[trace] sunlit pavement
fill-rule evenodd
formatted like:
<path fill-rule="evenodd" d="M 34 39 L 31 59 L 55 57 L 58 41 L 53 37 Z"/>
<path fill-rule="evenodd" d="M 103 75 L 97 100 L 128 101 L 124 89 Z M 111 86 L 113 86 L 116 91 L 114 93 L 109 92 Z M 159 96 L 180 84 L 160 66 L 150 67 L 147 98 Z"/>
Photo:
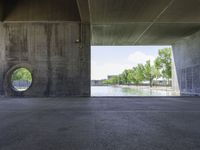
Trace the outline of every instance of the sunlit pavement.
<path fill-rule="evenodd" d="M 0 98 L 0 150 L 200 150 L 200 98 L 190 97 L 180 98 L 166 98 L 161 98 L 29 98 L 20 99 Z"/>

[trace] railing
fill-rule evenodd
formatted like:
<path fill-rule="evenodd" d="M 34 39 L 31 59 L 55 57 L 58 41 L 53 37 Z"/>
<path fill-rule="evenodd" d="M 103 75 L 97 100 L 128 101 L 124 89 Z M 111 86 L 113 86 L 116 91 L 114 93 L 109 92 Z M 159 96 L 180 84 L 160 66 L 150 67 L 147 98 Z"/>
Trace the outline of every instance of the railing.
<path fill-rule="evenodd" d="M 12 81 L 12 85 L 15 89 L 20 91 L 21 90 L 26 90 L 31 86 L 31 82 L 29 81 L 18 80 L 16 81 Z"/>

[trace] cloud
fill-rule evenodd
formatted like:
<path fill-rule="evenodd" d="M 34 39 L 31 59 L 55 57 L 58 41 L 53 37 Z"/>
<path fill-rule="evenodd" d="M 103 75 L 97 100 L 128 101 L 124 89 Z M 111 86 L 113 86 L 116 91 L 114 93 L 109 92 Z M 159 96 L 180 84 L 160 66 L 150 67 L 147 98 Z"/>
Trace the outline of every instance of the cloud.
<path fill-rule="evenodd" d="M 136 66 L 138 64 L 145 64 L 146 61 L 149 60 L 152 62 L 155 60 L 155 57 L 151 55 L 148 55 L 139 51 L 137 51 L 133 53 L 128 56 L 128 60 L 134 65 L 132 66 Z"/>
<path fill-rule="evenodd" d="M 106 79 L 108 75 L 117 75 L 121 73 L 126 69 L 130 69 L 134 67 L 132 66 L 135 66 L 140 63 L 143 64 L 148 60 L 151 60 L 152 63 L 155 59 L 155 57 L 150 55 L 148 55 L 139 51 L 136 51 L 128 56 L 128 60 L 126 64 L 120 62 L 120 59 L 119 62 L 112 62 L 108 63 L 104 62 L 105 63 L 99 62 L 97 62 L 92 60 L 91 63 L 91 74 L 92 80 L 95 80 Z"/>
<path fill-rule="evenodd" d="M 91 63 L 91 72 L 92 80 L 106 79 L 108 75 L 117 75 L 121 73 L 126 69 L 128 69 L 132 68 L 132 65 L 130 64 L 126 64 L 114 63 L 98 64 L 97 62 L 93 61 Z"/>

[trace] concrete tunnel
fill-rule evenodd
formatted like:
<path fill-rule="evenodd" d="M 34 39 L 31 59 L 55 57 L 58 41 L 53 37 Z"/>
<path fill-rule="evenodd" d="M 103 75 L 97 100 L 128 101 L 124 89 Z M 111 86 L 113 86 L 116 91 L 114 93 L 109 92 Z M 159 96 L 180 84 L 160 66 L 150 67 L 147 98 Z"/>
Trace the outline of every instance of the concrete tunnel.
<path fill-rule="evenodd" d="M 173 49 L 174 62 L 173 71 L 173 88 L 182 95 L 200 95 L 200 0 L 102 0 L 1 0 L 0 5 L 0 96 L 7 96 L 37 97 L 66 96 L 90 96 L 90 51 L 91 45 L 172 45 Z M 20 67 L 25 67 L 31 71 L 33 78 L 33 82 L 30 89 L 24 92 L 16 92 L 11 87 L 10 78 L 12 71 Z"/>

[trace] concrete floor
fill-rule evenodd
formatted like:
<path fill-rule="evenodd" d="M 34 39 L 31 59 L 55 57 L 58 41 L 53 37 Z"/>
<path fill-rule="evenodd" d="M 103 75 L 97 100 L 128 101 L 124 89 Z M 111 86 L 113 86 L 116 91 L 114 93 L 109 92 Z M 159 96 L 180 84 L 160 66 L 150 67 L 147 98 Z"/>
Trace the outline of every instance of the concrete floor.
<path fill-rule="evenodd" d="M 0 98 L 0 150 L 200 150 L 200 98 L 183 98 L 178 98 L 44 98 L 20 99 Z"/>

